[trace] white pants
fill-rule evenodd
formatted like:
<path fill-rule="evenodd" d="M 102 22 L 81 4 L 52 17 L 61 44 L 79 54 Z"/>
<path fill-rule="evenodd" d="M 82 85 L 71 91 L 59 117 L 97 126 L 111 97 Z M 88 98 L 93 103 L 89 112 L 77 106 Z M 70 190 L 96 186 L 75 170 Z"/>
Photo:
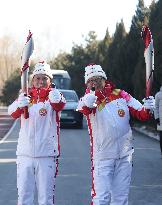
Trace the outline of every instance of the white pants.
<path fill-rule="evenodd" d="M 54 203 L 54 198 L 55 180 L 56 164 L 55 159 L 54 157 L 34 158 L 26 157 L 22 156 L 18 156 L 17 161 L 17 178 L 18 198 L 18 205 L 32 205 L 34 204 L 34 200 L 35 186 L 36 186 L 38 193 L 38 201 L 39 205 L 53 205 Z"/>
<path fill-rule="evenodd" d="M 92 199 L 92 204 L 95 205 L 128 205 L 128 200 L 129 188 L 131 179 L 132 165 L 132 156 L 128 156 L 121 159 L 109 159 L 102 161 L 94 162 L 94 172 L 93 174 L 94 178 L 93 182 L 94 187 L 95 195 Z"/>

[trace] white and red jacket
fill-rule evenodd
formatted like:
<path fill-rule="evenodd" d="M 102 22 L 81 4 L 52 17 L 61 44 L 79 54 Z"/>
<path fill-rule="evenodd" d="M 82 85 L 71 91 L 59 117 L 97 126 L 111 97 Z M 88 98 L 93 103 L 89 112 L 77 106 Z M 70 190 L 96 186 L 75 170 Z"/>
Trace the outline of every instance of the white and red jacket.
<path fill-rule="evenodd" d="M 107 82 L 105 87 L 102 91 L 94 92 L 97 97 L 97 107 L 93 108 L 89 108 L 85 106 L 84 101 L 84 97 L 80 99 L 78 106 L 78 110 L 84 114 L 87 118 L 88 127 L 91 140 L 91 158 L 95 160 L 100 160 L 112 158 L 116 159 L 121 158 L 128 155 L 133 153 L 132 140 L 132 132 L 129 121 L 130 119 L 130 114 L 138 119 L 143 121 L 149 119 L 150 115 L 149 110 L 145 110 L 141 103 L 124 91 L 119 89 L 115 89 L 113 84 L 111 82 Z M 87 88 L 86 93 L 90 92 Z"/>
<path fill-rule="evenodd" d="M 29 113 L 29 119 L 24 119 L 23 113 L 23 109 L 18 108 L 17 100 L 10 105 L 8 109 L 8 113 L 14 118 L 21 118 L 21 126 L 20 130 L 19 135 L 17 150 L 16 154 L 19 156 L 40 157 L 59 156 L 60 152 L 59 137 L 59 128 L 60 112 L 63 108 L 65 104 L 65 99 L 62 95 L 61 101 L 58 103 L 50 103 L 48 96 L 50 89 L 37 89 L 33 88 L 28 92 L 31 97 L 30 104 L 28 109 Z"/>

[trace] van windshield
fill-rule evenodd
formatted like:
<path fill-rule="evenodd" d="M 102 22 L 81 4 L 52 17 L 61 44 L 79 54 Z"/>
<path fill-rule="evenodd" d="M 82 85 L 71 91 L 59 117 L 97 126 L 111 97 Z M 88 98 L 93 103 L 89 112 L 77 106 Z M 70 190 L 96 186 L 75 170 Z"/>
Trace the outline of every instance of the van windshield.
<path fill-rule="evenodd" d="M 57 89 L 70 89 L 71 87 L 71 80 L 68 78 L 63 78 L 63 77 L 59 75 L 60 76 L 54 75 L 53 80 L 52 79 L 53 83 L 55 83 Z"/>

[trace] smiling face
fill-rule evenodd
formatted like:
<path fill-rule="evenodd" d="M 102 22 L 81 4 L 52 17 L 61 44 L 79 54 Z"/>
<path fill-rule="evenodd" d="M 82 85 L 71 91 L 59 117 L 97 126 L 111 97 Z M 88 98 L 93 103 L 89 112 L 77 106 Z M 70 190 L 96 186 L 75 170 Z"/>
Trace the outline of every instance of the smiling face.
<path fill-rule="evenodd" d="M 105 86 L 105 79 L 104 78 L 99 76 L 94 76 L 96 77 L 93 77 L 89 79 L 88 79 L 87 83 L 87 87 L 91 90 L 93 86 L 95 89 L 96 90 L 102 90 Z"/>
<path fill-rule="evenodd" d="M 36 88 L 48 88 L 50 86 L 51 82 L 50 76 L 49 78 L 47 75 L 43 74 L 38 74 L 34 75 L 34 76 L 32 80 L 32 85 Z"/>

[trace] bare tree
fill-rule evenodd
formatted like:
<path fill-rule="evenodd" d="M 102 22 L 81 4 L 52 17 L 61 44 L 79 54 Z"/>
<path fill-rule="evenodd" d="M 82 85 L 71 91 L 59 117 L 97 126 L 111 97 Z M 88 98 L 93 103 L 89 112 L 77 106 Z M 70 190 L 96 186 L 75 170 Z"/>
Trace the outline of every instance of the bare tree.
<path fill-rule="evenodd" d="M 1 90 L 4 84 L 4 83 L 9 77 L 13 71 L 20 67 L 20 63 L 21 51 L 22 50 L 18 43 L 10 36 L 6 35 L 0 38 L 0 90 Z"/>

